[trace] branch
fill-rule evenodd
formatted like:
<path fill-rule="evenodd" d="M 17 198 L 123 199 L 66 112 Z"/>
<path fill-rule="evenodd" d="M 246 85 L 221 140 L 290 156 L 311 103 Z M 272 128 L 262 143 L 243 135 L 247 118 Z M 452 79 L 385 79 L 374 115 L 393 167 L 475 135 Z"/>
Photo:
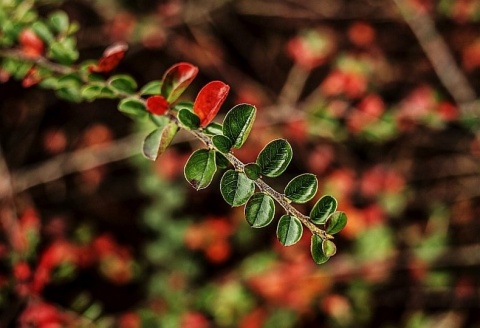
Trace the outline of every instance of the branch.
<path fill-rule="evenodd" d="M 23 52 L 15 49 L 0 49 L 0 57 L 8 58 L 32 63 L 45 68 L 55 73 L 59 74 L 64 75 L 75 72 L 76 70 L 67 66 L 61 65 L 50 61 L 44 57 L 40 56 L 33 57 L 25 55 Z"/>
<path fill-rule="evenodd" d="M 478 100 L 474 90 L 456 63 L 455 60 L 451 54 L 447 45 L 436 29 L 434 21 L 426 12 L 417 10 L 411 7 L 408 1 L 400 0 L 393 0 L 404 19 L 414 33 L 425 53 L 432 65 L 434 70 L 441 82 L 449 92 L 454 99 L 463 114 L 472 115 L 480 113 L 478 109 Z"/>

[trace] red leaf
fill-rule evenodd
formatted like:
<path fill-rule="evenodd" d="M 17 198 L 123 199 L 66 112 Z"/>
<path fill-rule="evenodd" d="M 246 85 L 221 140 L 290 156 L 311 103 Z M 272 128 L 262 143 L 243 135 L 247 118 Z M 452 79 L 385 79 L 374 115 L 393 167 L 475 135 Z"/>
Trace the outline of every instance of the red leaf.
<path fill-rule="evenodd" d="M 19 35 L 19 42 L 21 46 L 21 50 L 23 54 L 29 57 L 34 58 L 42 55 L 45 46 L 43 40 L 35 34 L 35 32 L 28 28 L 21 31 Z"/>
<path fill-rule="evenodd" d="M 89 67 L 90 72 L 96 72 L 103 73 L 108 72 L 114 69 L 119 63 L 123 58 L 125 54 L 128 49 L 128 45 L 123 42 L 117 42 L 107 48 L 104 52 L 102 56 L 99 60 L 97 65 L 93 65 Z"/>
<path fill-rule="evenodd" d="M 220 81 L 212 81 L 203 87 L 198 94 L 196 98 L 194 103 L 193 108 L 194 113 L 198 115 L 200 119 L 200 125 L 203 127 L 207 125 L 211 122 L 218 112 L 221 106 L 225 100 L 228 94 L 230 87 L 226 84 Z"/>
<path fill-rule="evenodd" d="M 198 72 L 198 68 L 189 63 L 182 62 L 172 66 L 172 67 L 167 70 L 162 79 L 161 95 L 162 95 L 171 103 L 178 99 L 178 98 L 185 90 L 190 84 L 196 76 Z"/>
<path fill-rule="evenodd" d="M 157 96 L 153 96 L 149 97 L 146 101 L 146 104 L 147 110 L 153 114 L 158 115 L 163 115 L 167 111 L 169 104 L 169 103 L 163 96 L 155 95 Z"/>

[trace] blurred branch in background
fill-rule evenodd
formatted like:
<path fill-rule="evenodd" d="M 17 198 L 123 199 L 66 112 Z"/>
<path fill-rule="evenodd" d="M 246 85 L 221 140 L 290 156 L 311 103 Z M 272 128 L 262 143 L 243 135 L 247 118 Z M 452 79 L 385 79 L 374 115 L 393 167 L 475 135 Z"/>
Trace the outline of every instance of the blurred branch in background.
<path fill-rule="evenodd" d="M 446 43 L 435 27 L 435 23 L 426 10 L 419 9 L 414 8 L 409 1 L 399 0 L 393 0 L 398 8 L 405 22 L 409 25 L 429 59 L 439 79 L 452 96 L 463 113 L 469 115 L 480 115 L 480 110 L 479 108 L 480 104 L 474 90 L 456 63 Z"/>

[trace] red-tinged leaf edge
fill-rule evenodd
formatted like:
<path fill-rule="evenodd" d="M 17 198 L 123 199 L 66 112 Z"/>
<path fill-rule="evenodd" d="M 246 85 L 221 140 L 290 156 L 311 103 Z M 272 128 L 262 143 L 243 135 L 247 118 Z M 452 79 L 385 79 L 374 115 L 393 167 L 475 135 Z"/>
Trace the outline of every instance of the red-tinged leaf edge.
<path fill-rule="evenodd" d="M 151 113 L 157 115 L 164 115 L 168 109 L 169 105 L 168 101 L 162 96 L 158 95 L 154 96 L 152 96 L 148 98 L 147 97 L 146 104 L 147 110 Z"/>
<path fill-rule="evenodd" d="M 124 42 L 117 42 L 106 48 L 102 56 L 99 60 L 97 64 L 89 67 L 89 71 L 92 72 L 104 73 L 109 72 L 115 68 L 120 62 L 123 58 L 125 54 L 128 49 L 128 44 Z"/>
<path fill-rule="evenodd" d="M 214 118 L 217 114 L 221 106 L 225 100 L 228 94 L 230 87 L 226 84 L 220 81 L 212 81 L 203 87 L 199 92 L 196 98 L 193 106 L 193 110 L 196 115 L 200 117 L 200 126 L 204 127 L 210 123 Z"/>
<path fill-rule="evenodd" d="M 162 84 L 160 94 L 165 97 L 168 102 L 172 103 L 178 99 L 179 97 L 191 83 L 196 76 L 198 72 L 198 67 L 186 62 L 182 62 L 174 65 L 167 70 L 164 75 L 162 79 Z"/>

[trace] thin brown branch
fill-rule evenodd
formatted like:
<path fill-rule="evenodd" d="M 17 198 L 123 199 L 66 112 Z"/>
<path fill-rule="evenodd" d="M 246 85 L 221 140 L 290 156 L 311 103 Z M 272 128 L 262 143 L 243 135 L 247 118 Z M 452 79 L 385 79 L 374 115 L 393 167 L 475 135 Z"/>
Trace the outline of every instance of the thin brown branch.
<path fill-rule="evenodd" d="M 431 63 L 435 72 L 442 83 L 449 92 L 459 107 L 463 114 L 471 115 L 480 113 L 478 108 L 479 102 L 474 90 L 456 63 L 445 41 L 436 29 L 434 21 L 425 11 L 414 10 L 408 1 L 398 0 L 393 0 L 405 21 L 410 27 Z"/>

